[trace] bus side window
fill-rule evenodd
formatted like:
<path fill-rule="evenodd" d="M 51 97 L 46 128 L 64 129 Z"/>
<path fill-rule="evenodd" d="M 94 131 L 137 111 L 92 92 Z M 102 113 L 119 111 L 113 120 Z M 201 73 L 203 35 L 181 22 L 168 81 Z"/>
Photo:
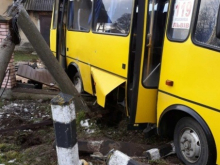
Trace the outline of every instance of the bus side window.
<path fill-rule="evenodd" d="M 216 32 L 217 16 L 219 10 L 219 6 L 220 2 L 218 0 L 210 1 L 201 0 L 201 2 L 199 10 L 198 17 L 197 21 L 195 25 L 196 25 L 195 31 L 193 35 L 193 38 L 196 43 L 202 46 L 208 47 L 219 50 L 220 48 L 220 38 L 219 40 L 216 36 Z"/>
<path fill-rule="evenodd" d="M 69 1 L 68 10 L 68 27 L 69 29 L 73 29 L 74 17 L 74 13 L 73 12 L 74 8 L 74 4 L 73 1 Z"/>
<path fill-rule="evenodd" d="M 96 0 L 95 2 L 94 9 L 93 28 L 93 32 L 104 33 L 122 34 L 126 35 L 128 34 L 130 30 L 131 16 L 132 10 L 133 0 Z"/>
<path fill-rule="evenodd" d="M 92 1 L 90 0 L 79 0 L 75 1 L 71 0 L 69 1 L 68 14 L 68 29 L 70 30 L 85 31 L 89 31 L 90 29 L 91 20 L 92 16 Z"/>

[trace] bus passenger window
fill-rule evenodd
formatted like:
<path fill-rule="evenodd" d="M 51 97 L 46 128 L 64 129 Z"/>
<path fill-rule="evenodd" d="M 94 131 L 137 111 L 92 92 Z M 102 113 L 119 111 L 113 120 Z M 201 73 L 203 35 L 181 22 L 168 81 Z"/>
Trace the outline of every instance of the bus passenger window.
<path fill-rule="evenodd" d="M 68 11 L 68 25 L 67 25 L 69 30 L 85 31 L 89 31 L 90 30 L 90 26 L 92 17 L 92 0 L 69 0 Z"/>
<path fill-rule="evenodd" d="M 216 30 L 217 16 L 219 8 L 219 4 L 220 4 L 219 0 L 209 1 L 201 0 L 201 2 L 200 6 L 194 34 L 193 38 L 195 42 L 199 44 L 207 47 L 211 47 L 215 49 L 220 49 L 220 38 L 219 40 L 216 36 Z"/>
<path fill-rule="evenodd" d="M 128 34 L 130 30 L 131 18 L 133 4 L 133 0 L 95 0 L 94 11 L 93 16 L 94 14 L 93 21 L 93 30 L 94 32 L 103 33 L 109 33 L 126 35 Z"/>
<path fill-rule="evenodd" d="M 179 41 L 183 41 L 187 39 L 189 34 L 189 29 L 190 31 L 192 17 L 194 5 L 195 0 L 184 0 L 186 1 L 180 0 L 175 0 L 172 5 L 170 17 L 170 20 L 168 30 L 168 38 L 172 40 Z"/>

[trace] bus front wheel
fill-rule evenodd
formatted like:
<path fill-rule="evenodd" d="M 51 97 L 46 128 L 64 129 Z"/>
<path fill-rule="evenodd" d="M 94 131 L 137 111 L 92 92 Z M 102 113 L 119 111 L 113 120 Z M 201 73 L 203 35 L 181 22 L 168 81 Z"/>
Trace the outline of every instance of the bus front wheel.
<path fill-rule="evenodd" d="M 213 162 L 212 158 L 210 154 L 210 150 L 206 135 L 199 123 L 197 122 L 193 119 L 189 117 L 185 117 L 181 119 L 180 120 L 175 127 L 174 136 L 174 142 L 176 150 L 177 156 L 178 156 L 180 160 L 182 160 L 184 164 L 189 165 L 205 165 L 209 164 Z"/>
<path fill-rule="evenodd" d="M 73 76 L 72 81 L 76 89 L 79 93 L 82 93 L 83 91 L 83 85 L 81 77 L 79 73 L 78 72 Z"/>

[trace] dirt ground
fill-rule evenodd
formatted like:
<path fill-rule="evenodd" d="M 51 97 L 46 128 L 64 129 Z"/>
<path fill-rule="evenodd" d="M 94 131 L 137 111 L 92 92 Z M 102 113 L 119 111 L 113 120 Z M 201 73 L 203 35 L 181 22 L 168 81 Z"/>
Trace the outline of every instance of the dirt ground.
<path fill-rule="evenodd" d="M 57 165 L 57 159 L 55 147 L 55 137 L 52 118 L 51 117 L 51 111 L 50 100 L 36 99 L 38 100 L 23 100 L 19 99 L 15 100 L 5 100 L 0 98 L 0 165 Z M 77 132 L 78 140 L 84 141 L 111 140 L 118 142 L 123 142 L 134 143 L 141 146 L 159 146 L 169 141 L 167 139 L 163 139 L 155 135 L 147 139 L 142 131 L 131 131 L 127 130 L 128 121 L 125 115 L 123 107 L 118 105 L 108 104 L 105 109 L 102 108 L 96 104 L 96 98 L 84 94 L 84 99 L 88 105 L 91 111 L 88 113 L 82 112 L 84 111 L 77 112 Z M 141 154 L 131 158 L 148 165 L 177 165 L 181 164 L 177 157 L 174 154 L 163 159 L 156 161 L 149 161 Z M 28 54 L 26 56 L 22 53 L 21 58 L 19 53 L 15 54 L 16 64 L 15 68 L 24 63 L 30 63 L 32 61 L 33 56 Z M 93 163 L 93 165 L 107 165 L 104 161 L 95 159 L 90 156 L 90 154 L 80 153 L 80 158 Z M 27 79 L 17 76 L 17 80 L 23 83 L 27 83 Z M 38 68 L 43 68 L 42 63 L 37 60 Z M 84 125 L 86 120 L 89 124 L 89 127 Z M 28 60 L 24 61 L 24 55 Z"/>
<path fill-rule="evenodd" d="M 57 160 L 55 146 L 55 142 L 54 131 L 52 123 L 51 115 L 50 100 L 40 100 L 0 100 L 0 164 L 11 165 L 57 165 Z M 166 139 L 162 139 L 156 135 L 147 139 L 142 131 L 127 131 L 127 119 L 118 109 L 118 107 L 111 105 L 104 109 L 95 104 L 95 98 L 86 96 L 85 99 L 91 111 L 88 113 L 82 112 L 77 112 L 77 118 L 78 140 L 103 140 L 110 139 L 116 141 L 120 141 L 155 146 L 163 144 L 168 141 Z M 135 159 L 144 163 L 144 164 L 163 165 L 175 165 L 180 164 L 180 161 L 173 155 L 158 161 L 148 161 L 144 156 L 139 156 Z M 105 162 L 91 158 L 89 154 L 80 154 L 80 158 L 82 158 L 93 163 L 93 165 L 105 165 Z M 86 119 L 89 119 L 90 127 L 83 127 L 80 122 Z"/>

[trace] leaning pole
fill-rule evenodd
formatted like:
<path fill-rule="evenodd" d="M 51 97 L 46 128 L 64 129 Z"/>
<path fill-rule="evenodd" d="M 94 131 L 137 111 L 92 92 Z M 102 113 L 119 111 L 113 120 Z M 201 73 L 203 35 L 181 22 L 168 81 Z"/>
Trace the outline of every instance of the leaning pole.
<path fill-rule="evenodd" d="M 76 109 L 81 110 L 89 111 L 88 107 L 87 106 L 80 95 L 75 88 L 72 82 L 69 78 L 64 70 L 59 64 L 59 63 L 51 51 L 46 42 L 40 33 L 35 25 L 31 20 L 27 12 L 24 8 L 22 4 L 21 5 L 22 0 L 17 0 L 13 5 L 10 10 L 9 9 L 8 15 L 12 17 L 17 17 L 17 21 L 20 28 L 24 33 L 29 41 L 32 45 L 40 58 L 45 65 L 63 93 L 68 94 L 73 96 L 75 100 Z"/>

